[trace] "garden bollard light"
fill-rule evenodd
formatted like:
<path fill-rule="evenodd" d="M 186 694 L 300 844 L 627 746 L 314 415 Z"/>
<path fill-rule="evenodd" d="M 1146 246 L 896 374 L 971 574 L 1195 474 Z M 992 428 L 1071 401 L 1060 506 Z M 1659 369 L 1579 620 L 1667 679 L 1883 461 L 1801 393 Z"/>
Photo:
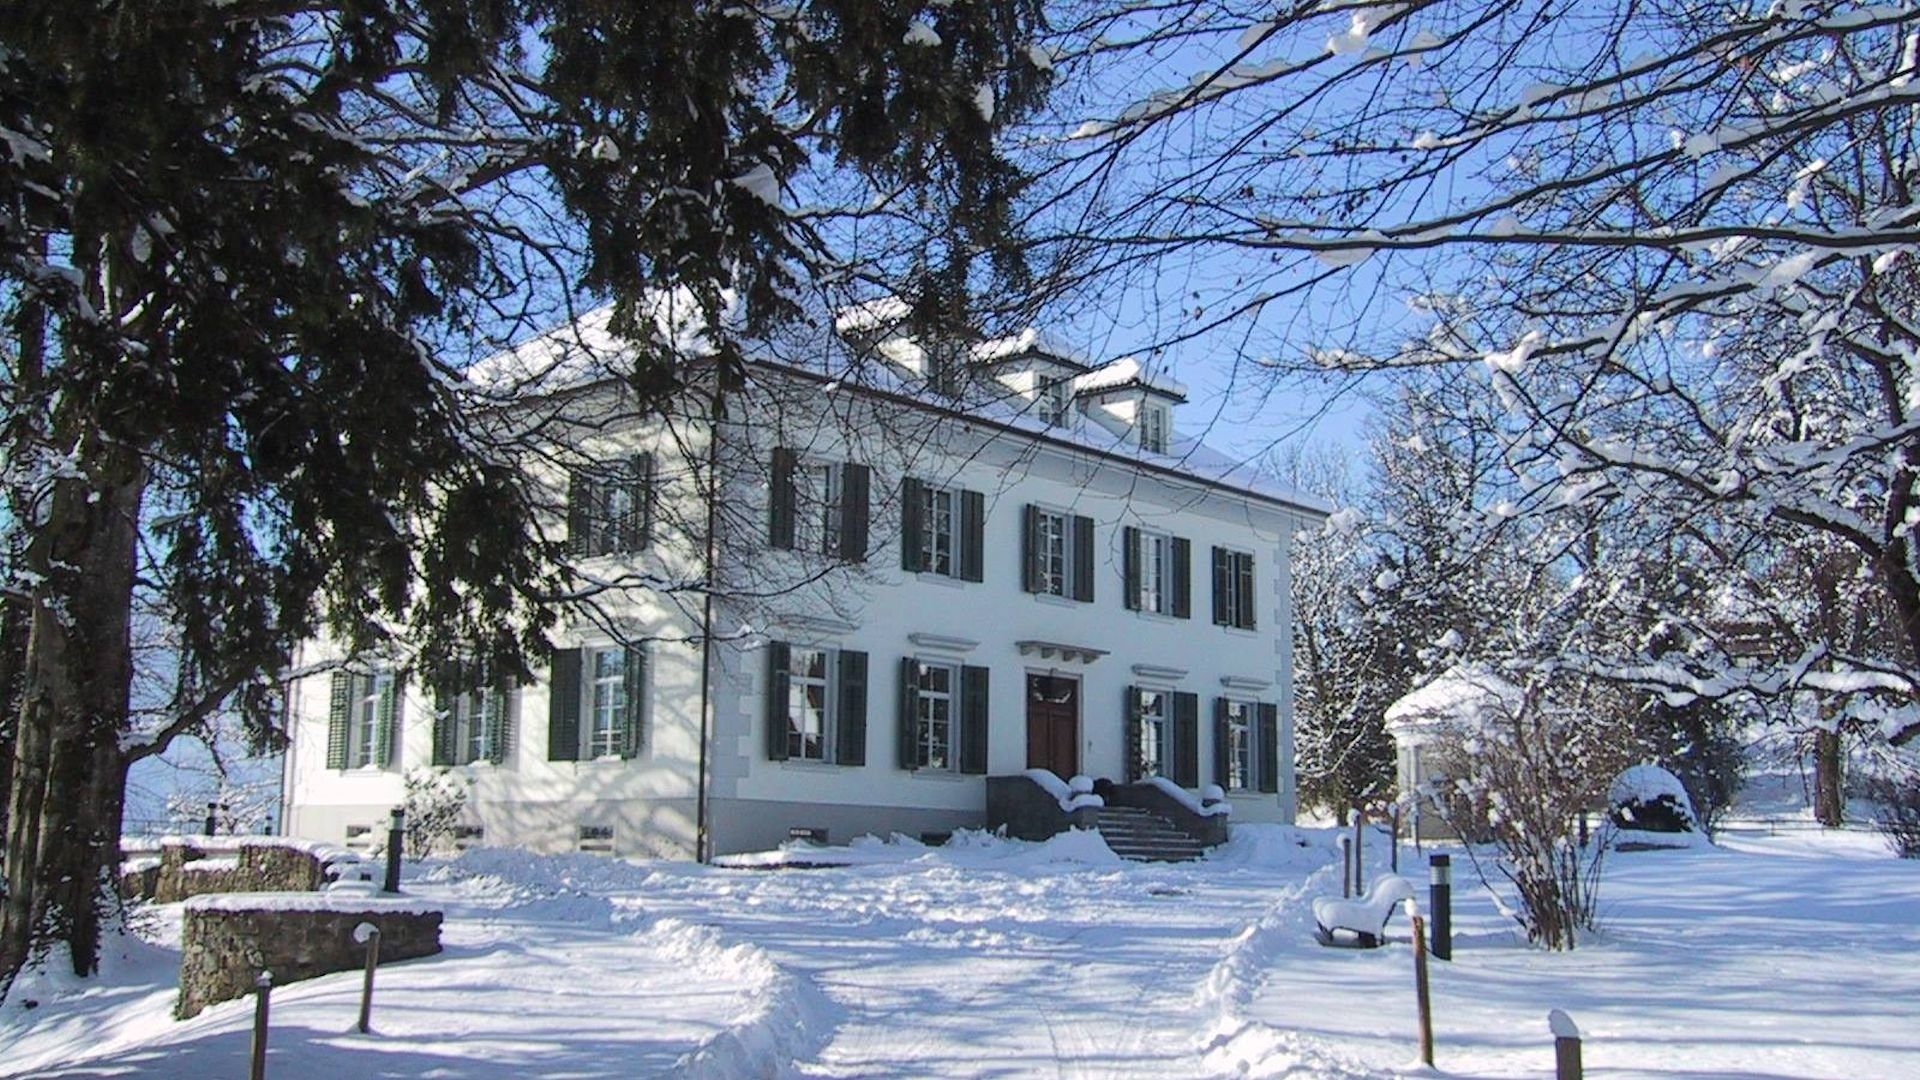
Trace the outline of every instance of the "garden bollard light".
<path fill-rule="evenodd" d="M 1555 1037 L 1556 1080 L 1582 1080 L 1583 1074 L 1581 1037 L 1578 1028 L 1569 1016 L 1561 1010 L 1555 1009 L 1548 1014 L 1549 1025 Z"/>
<path fill-rule="evenodd" d="M 357 1030 L 363 1034 L 370 1032 L 370 1015 L 375 973 L 378 964 L 381 936 L 379 928 L 371 922 L 362 922 L 356 926 L 352 933 L 355 942 L 366 946 L 366 958 L 362 998 L 357 1026 Z"/>
<path fill-rule="evenodd" d="M 272 980 L 270 972 L 262 971 L 256 978 L 256 1007 L 251 1049 L 250 1080 L 264 1080 L 266 1056 L 269 1012 L 269 999 Z"/>
<path fill-rule="evenodd" d="M 1451 877 L 1450 854 L 1435 854 L 1430 857 L 1430 910 L 1432 917 L 1432 944 L 1431 951 L 1434 957 L 1443 960 L 1451 960 L 1451 920 L 1450 915 Z"/>
<path fill-rule="evenodd" d="M 390 812 L 390 816 L 386 857 L 387 855 L 384 891 L 390 893 L 398 893 L 400 889 L 400 864 L 402 848 L 404 843 L 404 810 L 400 807 L 394 807 Z"/>
<path fill-rule="evenodd" d="M 1342 854 L 1342 898 L 1351 898 L 1351 893 L 1353 875 L 1352 870 L 1352 850 L 1350 837 L 1343 835 L 1339 838 Z"/>

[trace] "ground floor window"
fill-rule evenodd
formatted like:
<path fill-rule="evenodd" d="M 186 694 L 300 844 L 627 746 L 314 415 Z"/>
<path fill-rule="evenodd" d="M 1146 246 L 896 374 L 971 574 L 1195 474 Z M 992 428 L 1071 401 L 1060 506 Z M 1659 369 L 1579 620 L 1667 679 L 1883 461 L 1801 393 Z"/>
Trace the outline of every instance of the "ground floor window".
<path fill-rule="evenodd" d="M 797 760 L 832 761 L 830 744 L 832 730 L 832 653 L 824 649 L 793 647 L 789 657 L 787 721 L 788 757 Z"/>
<path fill-rule="evenodd" d="M 1251 791 L 1255 784 L 1253 743 L 1253 703 L 1228 699 L 1223 704 L 1224 727 L 1223 733 L 1226 740 L 1225 755 L 1227 765 L 1226 788 L 1232 791 Z"/>
<path fill-rule="evenodd" d="M 925 769 L 951 769 L 953 765 L 954 702 L 957 679 L 955 667 L 946 664 L 919 662 L 916 684 L 916 766 Z"/>
<path fill-rule="evenodd" d="M 1139 733 L 1139 751 L 1138 774 L 1142 778 L 1167 774 L 1170 763 L 1169 739 L 1170 693 L 1158 690 L 1139 689 L 1137 706 Z"/>
<path fill-rule="evenodd" d="M 592 649 L 590 657 L 590 721 L 587 758 L 618 757 L 623 752 L 628 715 L 626 650 L 619 648 Z"/>

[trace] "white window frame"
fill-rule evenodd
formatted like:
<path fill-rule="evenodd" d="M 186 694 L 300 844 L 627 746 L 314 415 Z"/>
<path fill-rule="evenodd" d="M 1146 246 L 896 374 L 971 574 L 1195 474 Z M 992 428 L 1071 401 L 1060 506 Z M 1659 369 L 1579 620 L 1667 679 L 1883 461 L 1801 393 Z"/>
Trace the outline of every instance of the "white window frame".
<path fill-rule="evenodd" d="M 956 737 L 961 675 L 959 665 L 943 661 L 916 659 L 915 723 L 916 765 L 918 769 L 939 772 L 951 772 L 957 769 Z M 946 690 L 933 689 L 930 678 L 936 671 L 944 675 Z"/>
<path fill-rule="evenodd" d="M 1137 604 L 1140 611 L 1167 615 L 1171 609 L 1171 578 L 1172 568 L 1171 535 L 1142 529 L 1136 531 Z"/>
<path fill-rule="evenodd" d="M 788 653 L 787 743 L 789 760 L 829 763 L 835 761 L 836 695 L 838 655 L 836 650 L 793 644 Z M 815 754 L 806 753 L 808 732 L 806 690 L 817 687 L 819 694 L 818 728 Z M 807 659 L 814 654 L 821 658 L 820 675 L 808 674 Z"/>
<path fill-rule="evenodd" d="M 921 489 L 921 505 L 918 510 L 921 516 L 921 566 L 925 572 L 951 577 L 959 576 L 958 555 L 959 533 L 959 494 L 956 490 L 928 485 Z"/>
<path fill-rule="evenodd" d="M 793 471 L 794 550 L 830 556 L 839 555 L 843 485 L 843 474 L 840 463 L 803 458 L 796 462 Z"/>
<path fill-rule="evenodd" d="M 1227 620 L 1224 625 L 1230 628 L 1246 629 L 1245 623 L 1257 623 L 1256 599 L 1258 594 L 1257 568 L 1253 553 L 1235 549 L 1222 547 L 1228 556 L 1228 564 L 1222 596 L 1226 610 Z M 1241 578 L 1239 571 L 1242 559 L 1246 562 L 1248 570 L 1247 576 L 1252 589 L 1250 593 L 1243 594 L 1240 587 Z"/>
<path fill-rule="evenodd" d="M 1172 691 L 1148 687 L 1137 688 L 1137 708 L 1140 731 L 1139 742 L 1141 753 L 1140 774 L 1143 779 L 1155 776 L 1165 776 L 1170 762 L 1171 708 Z M 1150 710 L 1148 706 L 1150 701 L 1156 706 Z"/>
<path fill-rule="evenodd" d="M 1037 520 L 1035 529 L 1040 593 L 1054 596 L 1069 597 L 1073 596 L 1071 536 L 1071 516 L 1063 512 L 1036 507 Z"/>
<path fill-rule="evenodd" d="M 1158 404 L 1144 403 L 1141 408 L 1139 427 L 1139 439 L 1142 449 L 1156 453 L 1166 453 L 1168 441 L 1168 417 L 1166 407 Z"/>
<path fill-rule="evenodd" d="M 620 646 L 587 649 L 585 660 L 585 716 L 582 759 L 596 760 L 620 757 L 626 733 L 625 728 L 628 711 L 627 693 L 628 679 L 626 650 Z M 601 662 L 604 657 L 611 662 L 610 673 L 601 671 Z"/>
<path fill-rule="evenodd" d="M 1228 771 L 1224 787 L 1230 792 L 1250 792 L 1255 789 L 1257 779 L 1254 773 L 1256 762 L 1254 745 L 1256 725 L 1257 703 L 1228 697 L 1225 701 Z"/>
<path fill-rule="evenodd" d="M 365 676 L 362 693 L 355 699 L 351 734 L 349 768 L 367 768 L 385 764 L 374 761 L 379 742 L 381 701 L 391 685 L 394 677 L 391 671 L 381 669 Z"/>
<path fill-rule="evenodd" d="M 1049 426 L 1064 426 L 1068 419 L 1071 406 L 1070 379 L 1063 377 L 1043 377 L 1039 378 L 1036 396 L 1038 420 Z"/>

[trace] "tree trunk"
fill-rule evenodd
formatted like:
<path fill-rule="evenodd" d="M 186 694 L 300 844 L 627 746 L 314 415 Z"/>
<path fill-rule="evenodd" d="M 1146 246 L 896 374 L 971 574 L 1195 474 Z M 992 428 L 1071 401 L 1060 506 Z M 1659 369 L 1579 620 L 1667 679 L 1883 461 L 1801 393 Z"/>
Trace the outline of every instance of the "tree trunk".
<path fill-rule="evenodd" d="M 26 641 L 6 834 L 6 896 L 0 910 L 0 994 L 23 963 L 51 944 L 65 943 L 75 974 L 88 975 L 96 968 L 107 878 L 118 856 L 125 759 L 120 739 L 126 725 L 131 677 L 130 610 L 144 472 L 138 453 L 90 434 L 78 438 L 77 473 L 53 481 L 50 511 L 27 553 L 28 567 L 38 575 Z"/>
<path fill-rule="evenodd" d="M 1845 801 L 1843 788 L 1844 780 L 1842 765 L 1841 740 L 1838 732 L 1820 729 L 1815 732 L 1814 755 L 1814 817 L 1822 824 L 1830 827 L 1842 825 L 1844 819 Z"/>

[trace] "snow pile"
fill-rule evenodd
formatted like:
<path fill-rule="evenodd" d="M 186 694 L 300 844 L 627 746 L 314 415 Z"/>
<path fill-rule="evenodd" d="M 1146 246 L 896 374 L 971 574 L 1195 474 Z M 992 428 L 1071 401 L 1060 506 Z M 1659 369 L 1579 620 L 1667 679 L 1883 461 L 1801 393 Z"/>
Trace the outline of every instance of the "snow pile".
<path fill-rule="evenodd" d="M 640 938 L 706 979 L 723 973 L 736 982 L 755 987 L 744 1010 L 717 1033 L 677 1060 L 674 1075 L 689 1078 L 725 1078 L 786 1075 L 795 1061 L 813 1055 L 836 1025 L 838 1011 L 810 979 L 782 968 L 765 951 L 751 943 L 726 944 L 712 927 L 689 924 L 676 919 L 662 919 Z"/>
<path fill-rule="evenodd" d="M 1231 812 L 1231 804 L 1224 801 L 1204 802 L 1192 793 L 1162 776 L 1154 776 L 1149 778 L 1148 782 L 1195 814 L 1202 816 L 1229 816 Z M 1212 789 L 1217 792 L 1218 787 Z"/>
<path fill-rule="evenodd" d="M 1104 798 L 1092 793 L 1093 781 L 1084 775 L 1076 775 L 1069 781 L 1063 781 L 1051 770 L 1035 768 L 1026 770 L 1023 774 L 1056 799 L 1062 811 L 1069 812 L 1084 808 L 1100 808 L 1105 806 Z"/>
<path fill-rule="evenodd" d="M 1673 773 L 1657 765 L 1643 764 L 1624 769 L 1611 783 L 1608 793 L 1609 819 L 1616 829 L 1611 842 L 1619 849 L 1691 847 L 1706 841 L 1690 799 L 1682 783 Z"/>

